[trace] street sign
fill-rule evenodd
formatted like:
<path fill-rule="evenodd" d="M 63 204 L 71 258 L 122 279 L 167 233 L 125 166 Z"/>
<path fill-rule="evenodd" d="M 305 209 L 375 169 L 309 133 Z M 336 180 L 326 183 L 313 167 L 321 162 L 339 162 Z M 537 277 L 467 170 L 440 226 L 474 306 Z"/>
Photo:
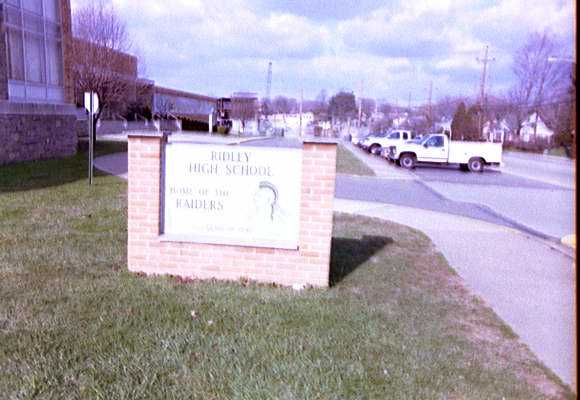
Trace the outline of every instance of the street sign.
<path fill-rule="evenodd" d="M 99 102 L 97 93 L 93 92 L 84 92 L 84 101 L 85 109 L 88 111 L 89 115 L 88 123 L 89 127 L 89 185 L 92 185 L 93 179 L 94 148 L 94 141 L 95 137 L 94 126 L 94 118 L 98 111 L 99 107 Z"/>
<path fill-rule="evenodd" d="M 93 92 L 85 92 L 84 95 L 84 104 L 85 108 L 88 112 L 92 114 L 96 114 L 98 112 L 99 106 L 99 101 L 97 93 Z"/>

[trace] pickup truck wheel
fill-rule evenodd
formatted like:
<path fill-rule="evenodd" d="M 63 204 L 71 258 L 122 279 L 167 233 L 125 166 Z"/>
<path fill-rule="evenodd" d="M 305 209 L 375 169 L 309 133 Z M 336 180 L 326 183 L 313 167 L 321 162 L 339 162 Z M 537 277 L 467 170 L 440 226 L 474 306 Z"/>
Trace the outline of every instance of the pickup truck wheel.
<path fill-rule="evenodd" d="M 376 144 L 374 144 L 370 146 L 369 151 L 372 154 L 378 154 L 378 149 L 380 149 L 380 145 Z"/>
<path fill-rule="evenodd" d="M 404 154 L 400 159 L 400 163 L 402 167 L 409 169 L 413 169 L 415 166 L 416 160 L 414 156 L 408 154 Z"/>
<path fill-rule="evenodd" d="M 482 159 L 480 158 L 471 158 L 468 163 L 468 167 L 471 172 L 483 172 L 484 167 L 484 163 Z"/>

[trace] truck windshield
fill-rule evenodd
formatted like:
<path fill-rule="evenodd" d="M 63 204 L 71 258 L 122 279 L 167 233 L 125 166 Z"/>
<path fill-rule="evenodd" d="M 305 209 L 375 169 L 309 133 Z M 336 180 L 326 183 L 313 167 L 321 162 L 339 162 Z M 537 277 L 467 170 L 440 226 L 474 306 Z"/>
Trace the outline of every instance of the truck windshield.
<path fill-rule="evenodd" d="M 425 136 L 421 139 L 419 143 L 422 144 L 426 143 L 426 141 L 430 139 L 431 135 L 427 135 Z"/>
<path fill-rule="evenodd" d="M 387 137 L 389 139 L 399 139 L 400 137 L 400 133 L 398 132 L 394 132 L 390 133 Z"/>

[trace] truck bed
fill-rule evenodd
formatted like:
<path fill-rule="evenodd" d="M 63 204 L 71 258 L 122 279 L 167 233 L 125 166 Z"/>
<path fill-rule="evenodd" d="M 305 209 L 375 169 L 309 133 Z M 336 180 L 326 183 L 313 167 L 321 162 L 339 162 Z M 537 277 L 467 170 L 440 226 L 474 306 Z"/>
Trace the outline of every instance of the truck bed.
<path fill-rule="evenodd" d="M 502 143 L 466 141 L 455 141 L 450 141 L 449 149 L 448 162 L 451 163 L 465 164 L 473 157 L 482 157 L 486 163 L 491 164 L 501 163 L 502 159 Z"/>

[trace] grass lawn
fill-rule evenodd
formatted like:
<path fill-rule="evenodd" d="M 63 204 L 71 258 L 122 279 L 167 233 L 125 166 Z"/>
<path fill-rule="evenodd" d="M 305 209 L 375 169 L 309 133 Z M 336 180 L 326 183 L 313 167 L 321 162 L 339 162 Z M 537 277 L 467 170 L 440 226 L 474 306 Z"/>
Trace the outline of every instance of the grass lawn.
<path fill-rule="evenodd" d="M 375 174 L 373 170 L 366 165 L 355 156 L 351 152 L 351 151 L 341 144 L 339 144 L 337 150 L 337 173 L 354 175 L 367 176 L 374 176 Z"/>
<path fill-rule="evenodd" d="M 558 147 L 555 147 L 548 150 L 547 154 L 549 155 L 561 157 L 570 159 L 570 156 L 566 154 L 566 149 L 562 146 Z M 525 150 L 523 149 L 509 147 L 504 149 L 504 150 L 512 152 L 517 152 L 530 154 L 536 154 L 540 155 L 544 154 L 543 151 L 538 150 L 538 151 Z"/>
<path fill-rule="evenodd" d="M 550 155 L 562 157 L 567 158 L 571 158 L 567 155 L 566 150 L 562 145 L 561 147 L 557 147 L 550 149 L 548 154 Z"/>
<path fill-rule="evenodd" d="M 573 394 L 530 353 L 488 307 L 467 292 L 460 280 L 424 234 L 401 225 L 341 214 L 336 214 L 332 254 L 332 289 L 311 289 L 303 291 L 237 282 L 230 283 L 187 281 L 170 277 L 146 278 L 126 272 L 126 181 L 97 173 L 94 187 L 88 187 L 83 155 L 68 159 L 0 167 L 0 399 L 519 399 L 574 398 Z"/>

